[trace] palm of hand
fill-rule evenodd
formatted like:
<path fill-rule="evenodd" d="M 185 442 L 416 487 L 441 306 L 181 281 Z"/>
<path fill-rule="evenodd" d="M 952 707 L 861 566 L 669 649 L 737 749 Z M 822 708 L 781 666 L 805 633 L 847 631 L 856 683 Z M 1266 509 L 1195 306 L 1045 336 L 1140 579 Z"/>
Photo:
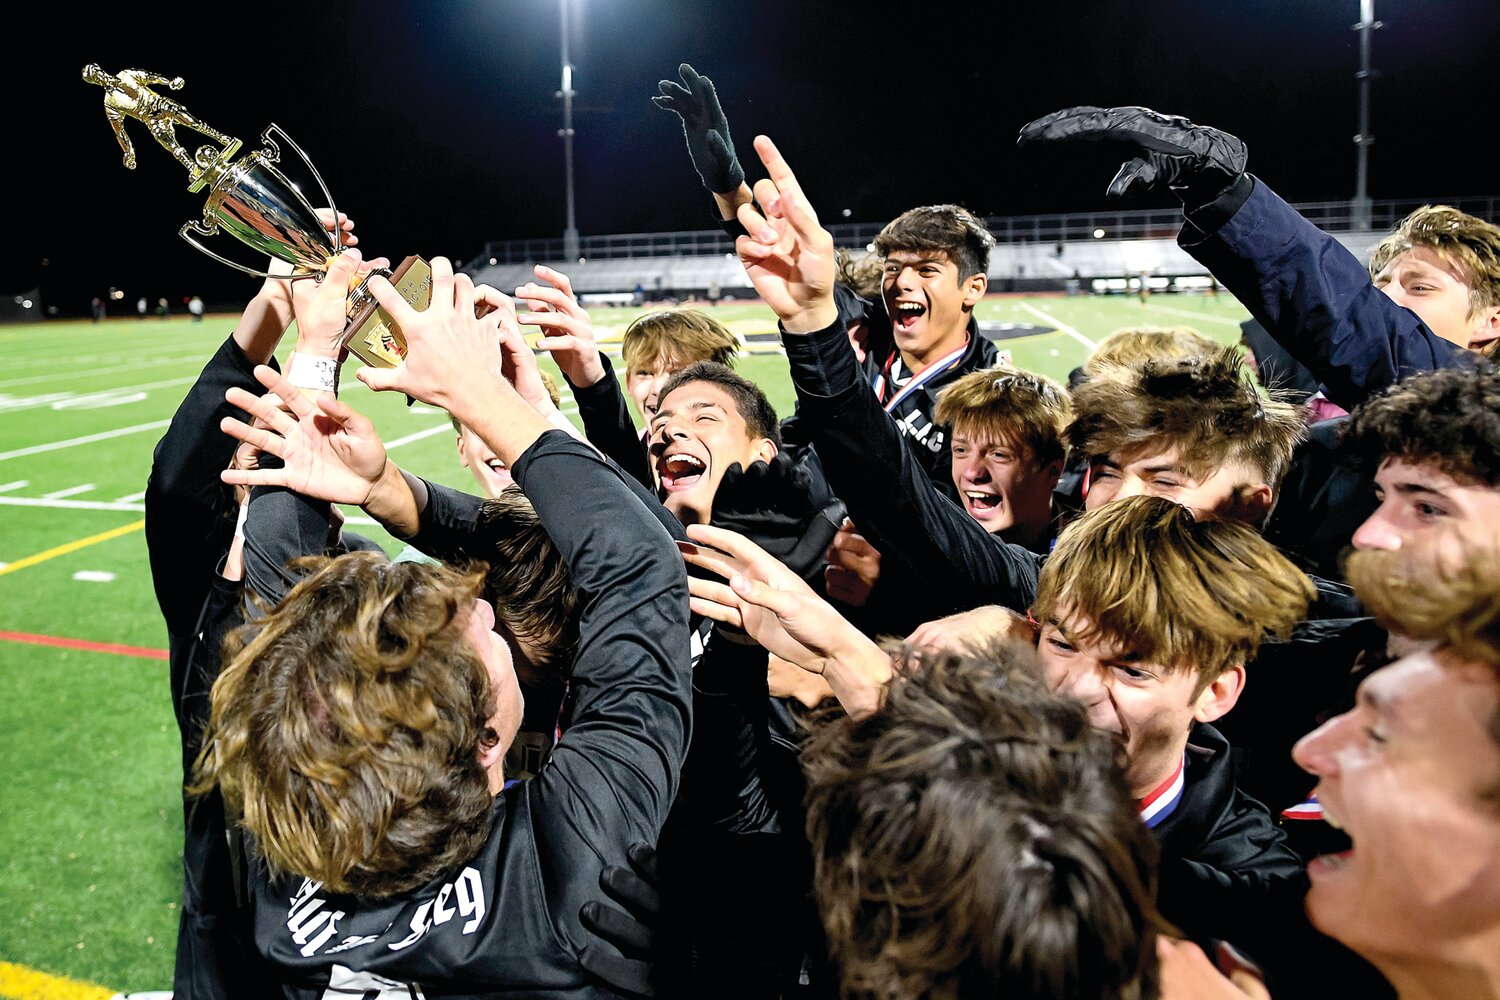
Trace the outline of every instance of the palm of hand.
<path fill-rule="evenodd" d="M 360 504 L 365 502 L 373 485 L 384 470 L 386 455 L 384 446 L 377 437 L 363 435 L 331 418 L 320 414 L 299 422 L 297 429 L 287 436 L 284 456 L 286 485 L 294 491 L 337 503 Z"/>
<path fill-rule="evenodd" d="M 757 291 L 779 316 L 802 308 L 809 302 L 827 294 L 832 282 L 834 264 L 831 252 L 825 255 L 802 244 L 786 219 L 773 218 L 766 220 L 777 234 L 772 254 L 762 259 L 742 258 L 746 271 Z"/>

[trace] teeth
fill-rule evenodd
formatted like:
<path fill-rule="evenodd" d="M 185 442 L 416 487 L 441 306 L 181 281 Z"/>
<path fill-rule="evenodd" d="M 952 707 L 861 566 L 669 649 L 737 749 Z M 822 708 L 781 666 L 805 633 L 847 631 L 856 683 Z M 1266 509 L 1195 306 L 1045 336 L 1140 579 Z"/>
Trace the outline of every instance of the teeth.
<path fill-rule="evenodd" d="M 992 495 L 979 492 L 970 491 L 965 493 L 967 497 L 974 500 L 983 500 L 991 498 Z"/>
<path fill-rule="evenodd" d="M 1342 830 L 1344 825 L 1330 812 L 1325 803 L 1323 806 L 1323 819 L 1329 826 L 1336 830 Z"/>
<path fill-rule="evenodd" d="M 676 453 L 665 456 L 665 461 L 669 463 L 676 462 L 685 462 L 699 468 L 703 467 L 704 463 L 694 456 L 681 453 Z"/>
<path fill-rule="evenodd" d="M 919 312 L 924 310 L 926 307 L 919 303 L 909 302 L 898 302 L 896 305 L 899 312 Z"/>

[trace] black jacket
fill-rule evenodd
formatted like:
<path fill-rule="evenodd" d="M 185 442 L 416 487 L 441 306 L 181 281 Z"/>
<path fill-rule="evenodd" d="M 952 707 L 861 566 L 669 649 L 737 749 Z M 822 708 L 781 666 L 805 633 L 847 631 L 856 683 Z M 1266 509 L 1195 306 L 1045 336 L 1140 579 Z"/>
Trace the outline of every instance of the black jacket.
<path fill-rule="evenodd" d="M 1266 971 L 1273 996 L 1280 998 L 1311 998 L 1338 995 L 1378 998 L 1388 995 L 1382 979 L 1358 957 L 1311 926 L 1303 907 L 1308 884 L 1304 867 L 1266 807 L 1237 787 L 1232 752 L 1227 741 L 1211 726 L 1199 724 L 1190 735 L 1183 797 L 1177 808 L 1154 829 L 1160 849 L 1158 907 L 1163 916 L 1191 938 L 1208 947 L 1215 940 L 1226 940 L 1245 952 Z"/>

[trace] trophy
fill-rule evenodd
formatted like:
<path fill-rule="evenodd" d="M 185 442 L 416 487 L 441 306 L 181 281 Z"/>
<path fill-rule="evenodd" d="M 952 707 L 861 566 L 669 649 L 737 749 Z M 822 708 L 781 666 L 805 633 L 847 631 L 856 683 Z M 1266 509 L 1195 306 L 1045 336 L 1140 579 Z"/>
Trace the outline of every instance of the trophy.
<path fill-rule="evenodd" d="M 126 116 L 140 121 L 153 137 L 190 172 L 189 192 L 208 191 L 201 219 L 185 223 L 178 232 L 188 243 L 214 259 L 254 277 L 322 280 L 332 257 L 342 252 L 337 232 L 329 232 L 299 188 L 278 169 L 283 143 L 301 160 L 322 191 L 327 206 L 335 206 L 331 194 L 306 154 L 274 122 L 262 133 L 263 148 L 233 159 L 244 143 L 210 127 L 174 101 L 152 90 L 153 84 L 181 90 L 185 81 L 131 68 L 111 76 L 94 63 L 83 69 L 83 80 L 103 87 L 105 112 L 120 145 L 127 169 L 136 168 L 135 149 L 123 126 Z M 347 300 L 344 346 L 369 366 L 388 368 L 400 363 L 407 349 L 399 329 L 367 289 L 368 274 L 352 286 Z M 425 309 L 430 299 L 430 268 L 419 256 L 409 256 L 393 271 L 377 269 L 415 309 Z M 212 250 L 199 240 L 226 233 L 261 253 L 293 265 L 293 275 L 277 275 L 240 264 Z M 191 157 L 175 137 L 178 124 L 209 137 L 214 143 L 200 146 Z"/>

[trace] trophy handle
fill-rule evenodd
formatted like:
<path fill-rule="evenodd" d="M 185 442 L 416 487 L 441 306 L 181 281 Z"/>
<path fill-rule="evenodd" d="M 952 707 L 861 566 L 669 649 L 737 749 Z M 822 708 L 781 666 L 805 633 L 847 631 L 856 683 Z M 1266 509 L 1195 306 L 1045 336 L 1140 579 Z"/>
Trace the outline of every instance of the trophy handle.
<path fill-rule="evenodd" d="M 249 275 L 262 278 L 278 277 L 266 271 L 257 271 L 225 257 L 210 249 L 193 236 L 190 231 L 202 236 L 218 235 L 218 228 L 214 224 L 206 225 L 201 221 L 186 222 L 179 230 L 179 235 L 191 245 L 208 256 L 226 265 Z"/>
<path fill-rule="evenodd" d="M 269 158 L 272 163 L 279 162 L 280 156 L 280 148 L 272 136 L 274 131 L 297 154 L 323 192 L 326 205 L 334 212 L 335 228 L 330 235 L 333 250 L 337 254 L 341 249 L 337 226 L 338 212 L 330 191 L 312 161 L 279 125 L 272 123 L 262 135 L 262 141 L 269 147 L 270 153 Z M 301 193 L 299 189 L 295 189 L 303 205 L 316 216 L 316 210 Z"/>

